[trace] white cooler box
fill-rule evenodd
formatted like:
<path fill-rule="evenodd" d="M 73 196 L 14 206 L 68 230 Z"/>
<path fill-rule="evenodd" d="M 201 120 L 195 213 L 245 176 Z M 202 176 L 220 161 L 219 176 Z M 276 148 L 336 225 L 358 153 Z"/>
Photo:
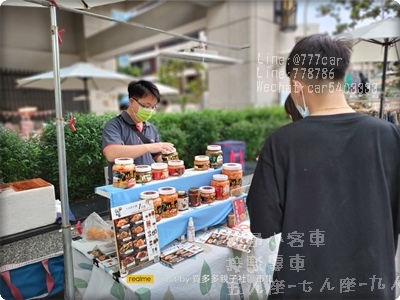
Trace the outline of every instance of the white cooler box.
<path fill-rule="evenodd" d="M 33 229 L 55 223 L 56 219 L 56 206 L 54 186 L 40 178 L 9 183 L 11 187 L 0 192 L 0 218 L 1 222 L 0 231 L 0 237 L 6 236 Z"/>

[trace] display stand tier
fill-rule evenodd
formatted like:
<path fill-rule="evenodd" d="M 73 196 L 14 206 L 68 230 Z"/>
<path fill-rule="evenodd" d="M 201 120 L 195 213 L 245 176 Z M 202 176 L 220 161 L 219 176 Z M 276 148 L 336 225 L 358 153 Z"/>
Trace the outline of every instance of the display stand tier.
<path fill-rule="evenodd" d="M 232 212 L 232 201 L 246 195 L 244 194 L 238 197 L 230 197 L 229 199 L 220 201 L 217 200 L 210 204 L 204 204 L 198 207 L 191 207 L 185 211 L 180 211 L 178 215 L 170 218 L 165 218 L 156 224 L 158 231 L 160 248 L 162 248 L 174 240 L 185 234 L 189 218 L 193 217 L 196 231 L 211 226 L 226 222 L 227 215 Z M 187 169 L 185 174 L 179 177 L 170 177 L 164 180 L 154 181 L 144 184 L 138 184 L 131 188 L 127 189 L 121 189 L 108 185 L 96 188 L 94 192 L 110 199 L 110 209 L 118 209 L 118 206 L 134 202 L 139 200 L 141 191 L 156 190 L 161 187 L 171 186 L 176 188 L 176 190 L 183 190 L 187 191 L 192 187 L 197 187 L 210 185 L 213 175 L 221 173 L 221 169 L 212 169 L 205 171 L 195 171 L 192 169 Z"/>

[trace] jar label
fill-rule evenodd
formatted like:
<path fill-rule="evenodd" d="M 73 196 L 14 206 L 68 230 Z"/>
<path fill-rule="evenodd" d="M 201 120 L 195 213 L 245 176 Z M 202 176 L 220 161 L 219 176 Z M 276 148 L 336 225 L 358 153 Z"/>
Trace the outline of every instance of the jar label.
<path fill-rule="evenodd" d="M 239 179 L 229 179 L 230 183 L 230 187 L 232 188 L 233 187 L 241 187 L 242 183 L 242 179 L 241 178 Z"/>
<path fill-rule="evenodd" d="M 166 163 L 168 163 L 168 161 L 173 160 L 179 160 L 179 158 L 178 153 L 172 153 L 174 154 L 163 155 L 162 157 L 162 161 Z"/>
<path fill-rule="evenodd" d="M 181 211 L 187 210 L 189 206 L 189 202 L 188 197 L 179 197 L 178 200 L 178 210 Z"/>
<path fill-rule="evenodd" d="M 223 200 L 229 198 L 229 194 L 230 188 L 227 184 L 226 186 L 214 186 L 216 195 L 216 199 L 219 200 Z"/>
<path fill-rule="evenodd" d="M 213 154 L 209 154 L 210 162 L 211 166 L 222 166 L 223 162 L 223 156 L 219 154 L 215 155 Z"/>
<path fill-rule="evenodd" d="M 153 170 L 152 173 L 152 178 L 155 180 L 160 180 L 168 178 L 168 170 L 166 169 L 164 170 Z"/>
<path fill-rule="evenodd" d="M 202 204 L 207 204 L 212 203 L 215 199 L 215 194 L 213 193 L 211 194 L 200 194 L 200 199 Z"/>
<path fill-rule="evenodd" d="M 165 203 L 164 201 L 164 205 L 163 214 L 162 212 L 163 217 L 171 217 L 176 215 L 178 211 L 177 207 L 178 205 L 178 201 L 176 200 L 175 200 Z"/>
<path fill-rule="evenodd" d="M 136 173 L 136 179 L 137 183 L 144 183 L 152 181 L 152 174 L 150 173 L 146 173 L 140 174 Z"/>
<path fill-rule="evenodd" d="M 163 209 L 163 205 L 162 204 L 160 205 L 154 206 L 154 210 L 156 214 L 162 214 Z"/>
<path fill-rule="evenodd" d="M 185 168 L 184 167 L 180 167 L 174 168 L 170 167 L 168 168 L 169 172 L 169 176 L 179 176 L 183 174 L 184 174 L 185 170 Z"/>
<path fill-rule="evenodd" d="M 194 164 L 194 169 L 197 170 L 207 170 L 209 169 L 209 165 L 208 163 L 206 164 Z"/>
<path fill-rule="evenodd" d="M 113 185 L 116 187 L 125 188 L 134 186 L 136 182 L 135 173 L 133 170 L 132 171 L 122 172 L 123 171 L 117 172 L 113 172 Z"/>

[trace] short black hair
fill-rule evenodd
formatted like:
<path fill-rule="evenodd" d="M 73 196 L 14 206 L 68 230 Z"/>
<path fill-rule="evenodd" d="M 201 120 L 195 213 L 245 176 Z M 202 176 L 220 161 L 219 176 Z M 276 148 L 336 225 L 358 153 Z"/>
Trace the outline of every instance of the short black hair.
<path fill-rule="evenodd" d="M 302 116 L 297 109 L 292 97 L 291 98 L 291 94 L 289 94 L 286 99 L 284 105 L 285 110 L 287 114 L 291 117 L 292 121 L 294 122 L 303 118 Z"/>
<path fill-rule="evenodd" d="M 151 82 L 144 80 L 141 80 L 137 81 L 133 81 L 129 83 L 128 88 L 128 92 L 129 98 L 143 98 L 150 94 L 154 96 L 157 100 L 157 103 L 161 102 L 160 101 L 160 94 L 158 89 L 156 85 Z"/>
<path fill-rule="evenodd" d="M 286 74 L 292 79 L 302 80 L 308 82 L 328 80 L 329 81 L 339 81 L 343 80 L 350 62 L 352 46 L 352 41 L 344 38 L 333 38 L 324 34 L 316 34 L 305 37 L 297 42 L 289 55 L 286 66 Z"/>

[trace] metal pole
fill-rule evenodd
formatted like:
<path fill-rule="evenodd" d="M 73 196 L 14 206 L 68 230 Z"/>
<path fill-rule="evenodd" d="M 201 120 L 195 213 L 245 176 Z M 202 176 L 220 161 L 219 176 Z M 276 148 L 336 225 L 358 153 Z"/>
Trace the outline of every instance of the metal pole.
<path fill-rule="evenodd" d="M 386 38 L 384 40 L 384 59 L 383 63 L 382 80 L 381 88 L 380 103 L 380 109 L 379 116 L 382 120 L 383 115 L 385 98 L 385 82 L 386 76 L 387 60 L 388 54 L 389 40 L 390 39 Z"/>
<path fill-rule="evenodd" d="M 69 219 L 69 206 L 66 161 L 65 147 L 64 126 L 64 122 L 62 110 L 61 91 L 59 53 L 57 20 L 56 15 L 56 9 L 53 4 L 50 6 L 51 24 L 52 47 L 53 55 L 54 81 L 54 85 L 56 116 L 56 130 L 57 134 L 58 156 L 60 189 L 60 194 L 62 210 L 62 225 L 64 260 L 64 276 L 65 280 L 64 287 L 64 291 L 65 299 L 71 300 L 75 299 L 74 273 L 73 266 L 71 241 L 72 241 L 70 220 Z"/>
<path fill-rule="evenodd" d="M 90 102 L 89 95 L 88 82 L 88 78 L 84 77 L 86 78 L 83 78 L 84 86 L 84 92 L 85 96 L 84 105 L 84 111 L 85 113 L 89 113 L 90 111 Z"/>

